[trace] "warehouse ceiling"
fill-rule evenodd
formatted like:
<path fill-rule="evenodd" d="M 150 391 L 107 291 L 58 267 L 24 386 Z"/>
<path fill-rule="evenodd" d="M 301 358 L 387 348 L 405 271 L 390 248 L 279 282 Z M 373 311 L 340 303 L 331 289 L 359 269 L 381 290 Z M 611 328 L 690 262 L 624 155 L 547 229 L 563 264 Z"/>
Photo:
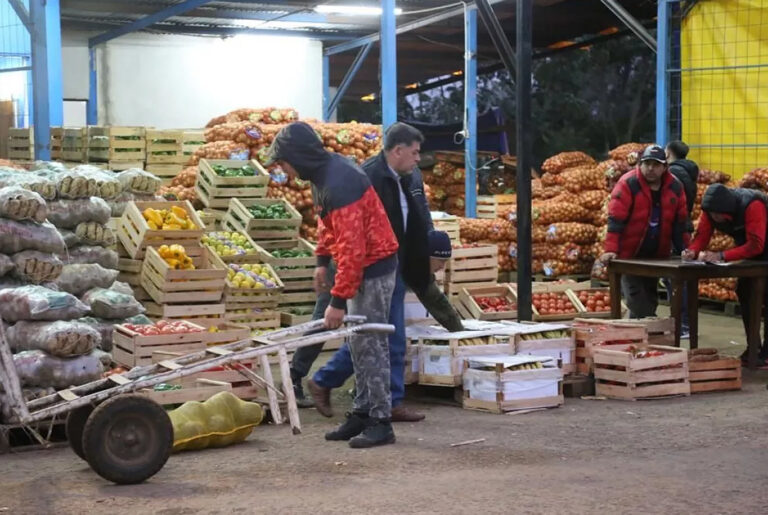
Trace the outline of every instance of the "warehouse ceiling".
<path fill-rule="evenodd" d="M 381 3 L 370 0 L 282 1 L 212 1 L 148 27 L 146 31 L 155 33 L 218 37 L 249 33 L 260 34 L 266 33 L 304 35 L 323 40 L 325 48 L 378 32 L 379 17 L 320 12 L 315 9 L 319 6 L 367 5 L 376 6 Z M 624 25 L 598 0 L 534 0 L 534 46 L 538 54 L 583 46 L 626 31 Z M 431 78 L 449 75 L 463 69 L 463 17 L 460 15 L 398 35 L 398 87 L 411 89 Z M 178 0 L 61 0 L 62 28 L 106 32 L 182 2 Z M 462 3 L 449 0 L 397 0 L 397 7 L 403 11 L 396 19 L 399 25 L 457 9 Z M 347 92 L 347 97 L 359 98 L 379 90 L 379 46 L 375 44 Z M 484 27 L 479 21 L 478 62 L 480 69 L 497 66 L 499 59 Z M 656 0 L 621 0 L 623 7 L 642 22 L 652 26 L 656 10 Z M 355 57 L 357 48 L 330 56 L 330 86 L 338 85 Z M 514 44 L 515 20 L 515 0 L 505 0 L 492 5 L 508 37 Z"/>

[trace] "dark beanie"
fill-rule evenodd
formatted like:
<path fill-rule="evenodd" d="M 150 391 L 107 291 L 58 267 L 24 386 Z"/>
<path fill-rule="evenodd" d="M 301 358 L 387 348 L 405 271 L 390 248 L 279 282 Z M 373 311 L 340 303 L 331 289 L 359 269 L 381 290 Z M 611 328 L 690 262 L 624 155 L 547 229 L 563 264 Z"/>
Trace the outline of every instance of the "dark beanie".
<path fill-rule="evenodd" d="M 738 200 L 727 187 L 720 183 L 716 183 L 709 186 L 704 193 L 702 200 L 702 210 L 708 212 L 733 214 L 737 211 Z"/>
<path fill-rule="evenodd" d="M 445 259 L 449 259 L 452 254 L 451 240 L 447 233 L 440 231 L 431 231 L 428 235 L 428 243 L 429 253 L 431 257 Z"/>

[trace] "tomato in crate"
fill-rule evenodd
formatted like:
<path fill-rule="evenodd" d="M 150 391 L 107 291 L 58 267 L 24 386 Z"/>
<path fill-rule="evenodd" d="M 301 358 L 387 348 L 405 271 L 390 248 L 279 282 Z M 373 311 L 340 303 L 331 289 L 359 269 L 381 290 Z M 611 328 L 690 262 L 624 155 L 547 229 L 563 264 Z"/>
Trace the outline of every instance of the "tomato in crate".
<path fill-rule="evenodd" d="M 574 315 L 578 314 L 578 309 L 567 295 L 563 292 L 545 292 L 543 293 L 534 293 L 532 296 L 533 306 L 540 316 L 563 315 Z"/>
<path fill-rule="evenodd" d="M 584 290 L 577 293 L 579 300 L 588 312 L 608 312 L 611 308 L 610 306 L 611 302 L 609 293 L 597 290 Z"/>

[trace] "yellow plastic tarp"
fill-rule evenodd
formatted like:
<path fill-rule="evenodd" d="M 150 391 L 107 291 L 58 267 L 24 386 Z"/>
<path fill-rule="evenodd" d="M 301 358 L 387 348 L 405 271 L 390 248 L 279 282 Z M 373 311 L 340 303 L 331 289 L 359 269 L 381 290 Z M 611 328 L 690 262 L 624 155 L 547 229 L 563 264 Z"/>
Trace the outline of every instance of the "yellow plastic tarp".
<path fill-rule="evenodd" d="M 699 2 L 683 20 L 681 37 L 682 139 L 690 145 L 705 145 L 701 148 L 692 147 L 691 156 L 703 168 L 718 170 L 731 174 L 736 180 L 754 168 L 768 166 L 768 147 L 760 148 L 747 145 L 768 145 L 768 0 L 708 0 Z"/>

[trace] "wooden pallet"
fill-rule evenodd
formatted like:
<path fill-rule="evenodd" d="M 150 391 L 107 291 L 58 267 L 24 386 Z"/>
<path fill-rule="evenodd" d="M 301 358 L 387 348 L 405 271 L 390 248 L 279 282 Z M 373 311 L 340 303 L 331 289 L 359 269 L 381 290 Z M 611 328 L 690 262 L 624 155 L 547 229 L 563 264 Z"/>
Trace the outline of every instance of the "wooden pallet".
<path fill-rule="evenodd" d="M 144 162 L 146 158 L 146 127 L 97 126 L 89 126 L 87 130 L 88 140 L 88 157 L 90 161 L 109 162 L 112 168 L 112 162 Z"/>
<path fill-rule="evenodd" d="M 299 238 L 299 231 L 302 221 L 302 216 L 293 206 L 283 199 L 252 199 L 246 201 L 233 197 L 224 221 L 248 234 L 256 241 L 263 240 L 294 239 Z M 247 207 L 256 205 L 269 206 L 275 204 L 283 204 L 287 212 L 292 216 L 288 219 L 270 220 L 253 218 Z"/>
<path fill-rule="evenodd" d="M 607 323 L 599 323 L 595 320 L 576 319 L 573 328 L 573 333 L 576 344 L 576 372 L 581 375 L 589 375 L 593 370 L 595 349 L 608 348 L 623 350 L 632 345 L 647 345 L 647 333 L 644 327 L 615 325 Z"/>
<path fill-rule="evenodd" d="M 516 206 L 516 195 L 498 194 L 500 195 L 481 195 L 477 197 L 477 218 L 492 219 L 498 218 L 504 211 Z"/>
<path fill-rule="evenodd" d="M 188 157 L 183 155 L 183 146 L 184 132 L 180 130 L 164 130 L 146 129 L 146 160 L 147 164 L 171 164 L 182 165 L 188 161 Z"/>
<path fill-rule="evenodd" d="M 688 366 L 691 393 L 700 393 L 722 391 L 740 390 L 742 386 L 741 360 L 737 358 L 726 358 L 718 356 L 716 349 L 699 349 L 690 351 Z M 699 353 L 709 351 L 715 352 L 707 357 Z"/>
<path fill-rule="evenodd" d="M 515 292 L 507 285 L 497 285 L 495 286 L 462 288 L 459 294 L 459 300 L 469 314 L 471 318 L 479 320 L 513 320 L 517 319 L 517 310 L 498 312 L 487 312 L 483 311 L 476 301 L 474 297 L 499 297 L 510 303 L 517 304 L 517 297 Z"/>
<path fill-rule="evenodd" d="M 117 234 L 119 240 L 126 250 L 128 256 L 134 259 L 140 259 L 144 257 L 146 247 L 150 245 L 158 247 L 164 244 L 179 244 L 185 247 L 201 247 L 200 239 L 206 228 L 189 201 L 167 201 L 165 202 L 128 202 L 119 223 Z M 188 216 L 198 228 L 193 230 L 151 230 L 141 213 L 147 208 L 162 209 L 169 209 L 173 206 L 181 207 L 187 211 Z"/>
<path fill-rule="evenodd" d="M 83 127 L 52 127 L 50 132 L 51 136 L 51 155 L 52 159 L 68 162 L 79 163 L 84 163 L 88 161 L 88 149 L 87 128 Z"/>
<path fill-rule="evenodd" d="M 177 353 L 181 355 L 197 352 L 205 349 L 203 338 L 205 333 L 203 326 L 198 326 L 201 332 L 174 334 L 166 334 L 151 336 L 144 336 L 132 330 L 121 324 L 114 325 L 112 357 L 114 362 L 129 367 L 148 365 L 153 363 L 152 356 L 153 352 L 162 351 Z"/>
<path fill-rule="evenodd" d="M 35 157 L 34 150 L 34 132 L 32 127 L 28 128 L 12 128 L 8 129 L 8 158 L 12 160 L 23 160 L 34 161 Z"/>
<path fill-rule="evenodd" d="M 196 269 L 190 270 L 183 270 L 173 269 L 160 255 L 154 247 L 147 247 L 141 274 L 141 285 L 153 300 L 159 304 L 189 304 L 190 300 L 200 303 L 217 303 L 221 301 L 225 285 L 227 271 L 220 268 L 213 268 L 208 249 L 203 249 L 202 255 L 198 257 L 191 257 Z"/>
<path fill-rule="evenodd" d="M 689 396 L 691 392 L 689 380 L 688 357 L 686 350 L 668 346 L 648 346 L 649 350 L 663 351 L 663 356 L 636 359 L 629 351 L 613 350 L 598 347 L 594 352 L 594 374 L 596 382 L 596 395 L 617 399 L 628 400 L 648 399 L 681 395 Z"/>

